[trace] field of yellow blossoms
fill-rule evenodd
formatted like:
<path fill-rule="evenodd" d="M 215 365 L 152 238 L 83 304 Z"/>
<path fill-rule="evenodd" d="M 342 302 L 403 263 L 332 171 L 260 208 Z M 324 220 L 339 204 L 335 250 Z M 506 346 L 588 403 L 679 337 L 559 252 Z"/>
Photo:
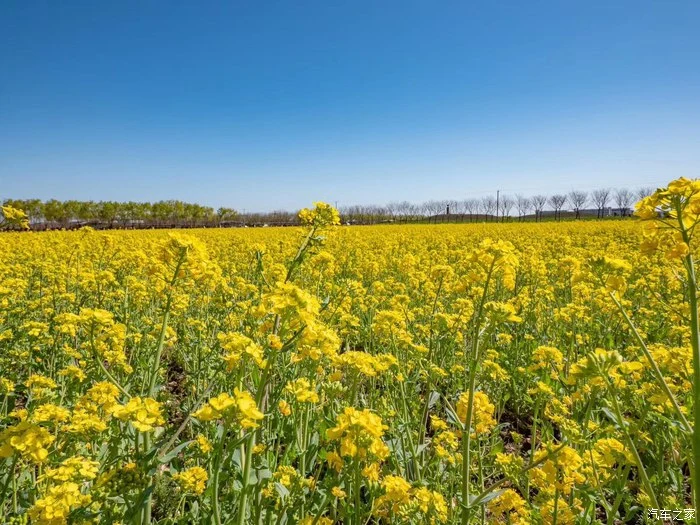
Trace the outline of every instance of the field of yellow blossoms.
<path fill-rule="evenodd" d="M 644 523 L 652 509 L 683 510 L 687 523 L 694 523 L 700 466 L 700 432 L 695 429 L 698 318 L 692 235 L 700 210 L 699 183 L 680 179 L 639 203 L 636 221 L 339 227 L 337 212 L 323 203 L 301 212 L 304 228 L 226 230 L 0 233 L 0 513 L 6 523 L 317 524 L 534 524 Z"/>

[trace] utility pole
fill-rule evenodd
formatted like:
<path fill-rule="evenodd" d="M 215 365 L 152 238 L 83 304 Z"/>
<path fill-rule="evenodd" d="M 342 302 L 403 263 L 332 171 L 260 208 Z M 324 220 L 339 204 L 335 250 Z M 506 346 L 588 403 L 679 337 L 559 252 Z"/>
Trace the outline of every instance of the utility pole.
<path fill-rule="evenodd" d="M 499 211 L 499 204 L 500 190 L 497 190 L 496 209 L 496 220 L 498 223 Z"/>

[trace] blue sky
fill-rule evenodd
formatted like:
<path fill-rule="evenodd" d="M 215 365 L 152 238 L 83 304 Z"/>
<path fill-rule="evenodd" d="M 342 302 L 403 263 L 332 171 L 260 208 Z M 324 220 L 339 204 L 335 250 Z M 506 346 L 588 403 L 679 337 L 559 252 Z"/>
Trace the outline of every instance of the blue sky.
<path fill-rule="evenodd" d="M 341 204 L 479 197 L 496 190 L 527 194 L 611 186 L 656 186 L 678 176 L 697 177 L 700 157 L 700 1 L 686 1 L 414 2 L 410 1 L 184 2 L 5 1 L 0 4 L 0 197 L 114 200 L 156 200 L 172 198 L 250 210 L 294 209 L 320 199 Z"/>

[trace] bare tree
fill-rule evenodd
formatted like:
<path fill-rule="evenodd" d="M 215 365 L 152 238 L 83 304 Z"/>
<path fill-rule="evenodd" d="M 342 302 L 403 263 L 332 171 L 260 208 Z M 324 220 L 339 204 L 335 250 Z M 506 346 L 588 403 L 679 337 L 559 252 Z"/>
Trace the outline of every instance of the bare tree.
<path fill-rule="evenodd" d="M 550 206 L 554 209 L 555 215 L 555 219 L 561 219 L 561 210 L 564 206 L 567 200 L 567 196 L 562 194 L 556 194 L 549 197 L 549 202 Z"/>
<path fill-rule="evenodd" d="M 580 211 L 585 205 L 588 200 L 588 194 L 583 191 L 579 191 L 573 190 L 568 193 L 568 198 L 575 212 L 575 218 L 578 219 L 580 218 Z"/>
<path fill-rule="evenodd" d="M 639 201 L 650 195 L 654 193 L 654 189 L 651 187 L 640 187 L 636 192 L 636 201 Z"/>
<path fill-rule="evenodd" d="M 455 222 L 459 220 L 459 221 L 464 222 L 464 210 L 463 201 L 452 200 L 454 201 L 450 201 L 450 209 L 451 213 L 455 218 Z"/>
<path fill-rule="evenodd" d="M 523 220 L 523 216 L 527 214 L 528 210 L 533 206 L 530 199 L 520 194 L 516 195 L 516 205 L 518 212 L 519 220 Z"/>
<path fill-rule="evenodd" d="M 470 221 L 474 220 L 475 217 L 478 221 L 478 215 L 480 204 L 479 199 L 466 199 L 463 203 L 464 208 L 470 216 Z"/>
<path fill-rule="evenodd" d="M 592 200 L 598 211 L 597 216 L 598 218 L 602 218 L 604 215 L 604 211 L 610 198 L 610 188 L 605 188 L 603 189 L 598 189 L 592 192 L 591 196 Z"/>
<path fill-rule="evenodd" d="M 416 220 L 422 218 L 422 209 L 420 205 L 411 203 L 410 206 L 409 216 L 412 220 Z"/>
<path fill-rule="evenodd" d="M 387 213 L 392 221 L 396 220 L 400 206 L 399 202 L 392 201 L 385 205 L 385 208 Z"/>
<path fill-rule="evenodd" d="M 420 210 L 420 214 L 423 219 L 427 218 L 429 223 L 431 219 L 431 208 L 429 202 L 424 202 L 417 205 L 417 206 Z"/>
<path fill-rule="evenodd" d="M 543 211 L 548 199 L 546 195 L 536 195 L 531 198 L 532 205 L 535 211 L 535 217 L 536 221 L 541 220 Z"/>
<path fill-rule="evenodd" d="M 481 209 L 484 213 L 487 222 L 490 214 L 493 218 L 493 215 L 496 209 L 496 199 L 492 196 L 488 196 L 481 199 Z"/>
<path fill-rule="evenodd" d="M 507 195 L 502 195 L 500 205 L 501 216 L 501 220 L 504 221 L 506 217 L 509 217 L 511 210 L 515 204 L 515 202 L 513 198 Z"/>
<path fill-rule="evenodd" d="M 445 207 L 444 202 L 439 200 L 431 200 L 429 202 L 431 214 L 434 216 L 436 223 L 441 214 L 444 213 Z"/>
<path fill-rule="evenodd" d="M 412 209 L 412 204 L 407 201 L 402 201 L 397 203 L 397 207 L 396 211 L 398 215 L 403 221 L 407 223 Z"/>
<path fill-rule="evenodd" d="M 614 196 L 616 205 L 619 210 L 622 217 L 626 216 L 629 209 L 634 200 L 634 195 L 629 189 L 622 188 L 615 191 L 615 195 Z"/>

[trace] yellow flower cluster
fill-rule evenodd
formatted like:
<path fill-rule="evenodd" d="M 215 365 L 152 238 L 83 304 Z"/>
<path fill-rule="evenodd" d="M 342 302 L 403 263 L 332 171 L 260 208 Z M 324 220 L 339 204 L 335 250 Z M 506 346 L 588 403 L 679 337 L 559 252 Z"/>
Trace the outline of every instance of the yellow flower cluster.
<path fill-rule="evenodd" d="M 332 361 L 334 365 L 342 370 L 352 371 L 368 377 L 374 377 L 383 372 L 387 371 L 389 368 L 398 364 L 396 357 L 390 354 L 372 355 L 365 352 L 355 351 L 349 351 L 332 357 Z"/>
<path fill-rule="evenodd" d="M 472 423 L 473 435 L 477 436 L 485 434 L 491 431 L 496 424 L 494 417 L 495 408 L 485 393 L 478 391 L 474 393 L 472 408 Z M 469 393 L 465 392 L 460 395 L 456 405 L 456 412 L 462 424 L 466 424 L 468 408 L 470 399 Z"/>
<path fill-rule="evenodd" d="M 17 425 L 11 426 L 0 432 L 0 458 L 7 458 L 17 453 L 35 463 L 42 463 L 48 458 L 49 452 L 47 447 L 55 441 L 55 437 L 48 430 L 44 428 L 26 421 L 21 421 Z"/>
<path fill-rule="evenodd" d="M 340 217 L 338 211 L 329 204 L 321 202 L 316 202 L 313 209 L 305 208 L 299 212 L 299 218 L 302 224 L 310 226 L 316 226 L 318 227 L 340 225 Z"/>
<path fill-rule="evenodd" d="M 6 225 L 17 226 L 22 229 L 29 229 L 29 220 L 27 215 L 24 211 L 8 205 L 0 206 L 1 213 L 4 220 L 0 222 L 0 226 Z"/>
<path fill-rule="evenodd" d="M 223 393 L 211 399 L 203 406 L 192 415 L 202 421 L 209 421 L 222 419 L 229 423 L 235 423 L 246 429 L 258 428 L 258 421 L 263 420 L 264 414 L 258 408 L 256 402 L 248 392 L 237 389 L 235 389 L 232 397 L 227 393 Z"/>
<path fill-rule="evenodd" d="M 137 430 L 141 432 L 150 432 L 154 430 L 156 426 L 162 425 L 165 421 L 162 415 L 160 403 L 151 398 L 132 397 L 125 405 L 114 408 L 112 412 L 115 418 L 130 421 Z"/>
<path fill-rule="evenodd" d="M 251 359 L 261 368 L 265 368 L 265 361 L 262 348 L 250 338 L 240 333 L 220 333 L 217 337 L 221 346 L 224 351 L 223 359 L 226 363 L 229 371 L 237 367 L 240 361 L 244 356 Z"/>
<path fill-rule="evenodd" d="M 640 508 L 690 506 L 688 486 L 696 493 L 690 436 L 696 424 L 695 382 L 697 282 L 690 271 L 699 252 L 694 237 L 700 210 L 700 183 L 682 178 L 640 200 L 636 218 L 531 223 L 401 224 L 341 228 L 338 213 L 325 203 L 300 212 L 303 228 L 193 228 L 187 231 L 74 231 L 0 234 L 0 460 L 5 468 L 2 514 L 9 523 L 125 522 L 140 514 L 165 522 L 222 522 L 322 523 L 576 523 L 640 519 Z M 464 429 L 471 404 L 471 428 Z"/>
<path fill-rule="evenodd" d="M 384 492 L 377 500 L 374 512 L 376 516 L 384 518 L 390 521 L 399 520 L 414 523 L 425 523 L 433 525 L 437 523 L 445 523 L 448 518 L 448 507 L 442 495 L 425 487 L 412 487 L 410 483 L 400 476 L 389 475 L 382 480 L 381 485 Z"/>
<path fill-rule="evenodd" d="M 293 395 L 296 400 L 301 403 L 319 403 L 319 396 L 315 389 L 312 386 L 309 380 L 305 378 L 301 378 L 288 383 L 285 387 L 285 391 Z"/>
<path fill-rule="evenodd" d="M 173 475 L 173 479 L 177 482 L 184 492 L 196 495 L 200 495 L 204 492 L 208 478 L 208 474 L 206 470 L 199 466 L 195 466 Z"/>
<path fill-rule="evenodd" d="M 90 496 L 81 493 L 80 484 L 73 482 L 67 482 L 51 487 L 43 497 L 37 500 L 35 504 L 29 509 L 29 515 L 34 523 L 42 525 L 56 525 L 68 523 L 69 514 L 76 509 L 87 506 L 92 500 Z"/>
<path fill-rule="evenodd" d="M 352 407 L 346 407 L 336 420 L 336 426 L 328 430 L 327 435 L 330 440 L 340 441 L 340 456 L 354 458 L 383 460 L 389 455 L 389 449 L 382 439 L 384 432 L 388 427 L 384 425 L 380 416 L 367 409 L 359 410 Z"/>

